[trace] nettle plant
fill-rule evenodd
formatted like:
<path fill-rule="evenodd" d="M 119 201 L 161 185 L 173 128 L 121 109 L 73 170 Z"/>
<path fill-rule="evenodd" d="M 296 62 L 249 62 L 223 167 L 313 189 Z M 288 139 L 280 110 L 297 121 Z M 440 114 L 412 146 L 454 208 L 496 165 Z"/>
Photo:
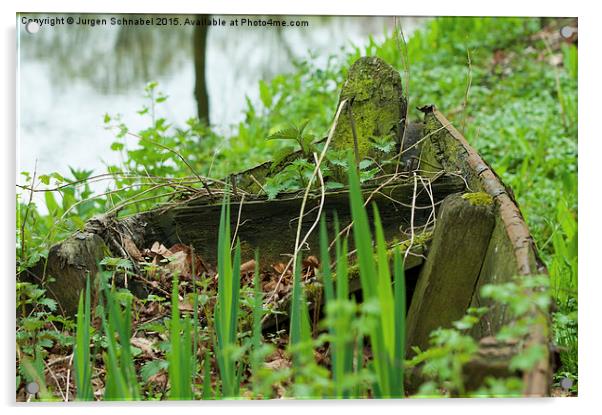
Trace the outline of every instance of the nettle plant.
<path fill-rule="evenodd" d="M 307 187 L 315 169 L 315 155 L 322 150 L 323 143 L 314 141 L 315 135 L 306 132 L 309 121 L 304 121 L 298 126 L 292 125 L 288 128 L 276 132 L 268 136 L 267 140 L 281 140 L 292 141 L 295 145 L 286 145 L 276 152 L 270 168 L 271 176 L 266 179 L 263 188 L 269 199 L 274 199 L 281 193 L 298 191 Z M 356 167 L 348 158 L 349 151 L 344 149 L 339 150 L 329 149 L 325 158 L 325 162 L 320 165 L 321 174 L 325 182 L 324 185 L 326 190 L 334 190 L 343 188 L 344 184 L 333 179 L 335 171 L 341 173 L 336 177 L 345 176 L 350 167 L 357 168 L 359 172 L 359 179 L 361 183 L 374 179 L 380 170 L 374 161 L 369 159 L 363 159 Z M 380 138 L 374 137 L 370 142 L 372 147 L 385 155 L 391 152 L 395 145 L 391 143 L 385 143 L 388 137 Z M 312 186 L 318 189 L 321 184 L 317 180 Z"/>
<path fill-rule="evenodd" d="M 43 396 L 52 399 L 47 393 L 45 371 L 45 363 L 51 351 L 68 350 L 73 344 L 73 337 L 68 333 L 74 326 L 72 321 L 57 313 L 57 304 L 55 300 L 47 297 L 46 290 L 35 284 L 24 282 L 17 282 L 16 287 L 17 324 L 16 341 L 17 361 L 18 369 L 16 379 L 17 389 L 22 383 L 35 382 L 39 385 Z"/>

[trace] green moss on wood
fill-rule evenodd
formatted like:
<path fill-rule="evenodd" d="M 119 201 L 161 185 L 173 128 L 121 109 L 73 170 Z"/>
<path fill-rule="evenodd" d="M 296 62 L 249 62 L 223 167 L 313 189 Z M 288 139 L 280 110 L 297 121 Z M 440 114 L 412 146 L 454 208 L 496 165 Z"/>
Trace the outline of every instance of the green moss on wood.
<path fill-rule="evenodd" d="M 364 57 L 357 60 L 350 69 L 348 77 L 342 89 L 339 103 L 346 99 L 348 104 L 341 114 L 333 137 L 332 148 L 337 150 L 354 148 L 354 140 L 351 123 L 350 106 L 357 137 L 360 160 L 369 155 L 372 147 L 370 141 L 371 137 L 388 137 L 399 142 L 400 130 L 400 122 L 405 115 L 407 105 L 404 97 L 399 73 L 392 67 L 379 58 L 375 57 Z"/>
<path fill-rule="evenodd" d="M 472 193 L 466 193 L 462 195 L 462 198 L 470 203 L 474 206 L 490 206 L 493 202 L 493 198 L 488 194 L 484 192 L 474 192 Z"/>

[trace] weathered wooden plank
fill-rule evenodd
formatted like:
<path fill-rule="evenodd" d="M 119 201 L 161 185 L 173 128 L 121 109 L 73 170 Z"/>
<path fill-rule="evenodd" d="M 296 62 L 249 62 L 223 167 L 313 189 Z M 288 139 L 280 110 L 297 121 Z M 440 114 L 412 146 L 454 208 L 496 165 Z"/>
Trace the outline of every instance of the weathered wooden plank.
<path fill-rule="evenodd" d="M 452 322 L 461 318 L 465 313 L 470 303 L 494 226 L 495 218 L 491 205 L 474 203 L 460 195 L 451 195 L 444 200 L 440 210 L 429 254 L 419 276 L 407 318 L 407 337 L 408 351 L 413 345 L 424 349 L 428 347 L 429 334 L 439 327 L 450 327 Z"/>
<path fill-rule="evenodd" d="M 298 195 L 285 196 L 274 200 L 256 199 L 243 201 L 241 210 L 241 200 L 233 200 L 231 208 L 231 227 L 235 230 L 239 221 L 237 235 L 240 239 L 243 260 L 253 258 L 255 249 L 259 249 L 262 264 L 267 265 L 279 262 L 285 262 L 293 252 L 298 214 L 302 200 Z M 162 215 L 155 215 L 149 219 L 151 221 L 146 239 L 156 238 L 166 244 L 181 242 L 193 245 L 202 258 L 215 264 L 220 210 L 220 203 L 216 201 L 198 200 L 169 211 Z M 410 227 L 410 215 L 414 189 L 413 180 L 403 180 L 391 184 L 375 192 L 376 187 L 368 188 L 363 190 L 365 200 L 372 194 L 372 201 L 378 205 L 386 238 L 389 242 L 402 239 L 402 232 Z M 329 229 L 332 233 L 332 213 L 337 212 L 341 226 L 345 226 L 351 222 L 348 190 L 326 193 L 323 212 L 327 214 Z M 450 194 L 465 190 L 465 183 L 461 178 L 454 176 L 442 176 L 432 184 L 433 197 L 436 204 Z M 432 203 L 427 192 L 423 190 L 417 193 L 414 226 L 424 225 L 432 211 Z M 316 219 L 320 198 L 320 194 L 314 194 L 309 198 L 302 226 L 302 235 L 307 232 Z M 318 231 L 312 233 L 303 252 L 306 255 L 318 255 Z M 369 215 L 372 216 L 372 209 L 368 209 Z M 237 220 L 240 209 L 240 221 Z"/>

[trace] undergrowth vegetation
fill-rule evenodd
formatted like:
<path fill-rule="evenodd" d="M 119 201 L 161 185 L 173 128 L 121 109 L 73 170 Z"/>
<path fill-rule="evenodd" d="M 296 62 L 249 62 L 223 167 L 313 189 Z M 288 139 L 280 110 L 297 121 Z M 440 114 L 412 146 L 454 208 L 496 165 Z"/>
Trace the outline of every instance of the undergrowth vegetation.
<path fill-rule="evenodd" d="M 339 90 L 351 63 L 361 56 L 379 56 L 400 71 L 409 99 L 410 119 L 419 119 L 418 106 L 435 103 L 513 191 L 551 277 L 485 287 L 482 294 L 511 309 L 518 323 L 499 332 L 501 342 L 525 333 L 535 323 L 526 317 L 524 300 L 543 309 L 553 300 L 553 338 L 559 349 L 561 362 L 554 379 L 578 380 L 577 345 L 577 47 L 558 38 L 559 22 L 528 18 L 436 18 L 411 35 L 406 44 L 395 31 L 350 48 L 318 65 L 314 56 L 294 63 L 295 71 L 259 82 L 260 102 L 247 101 L 244 120 L 225 138 L 195 118 L 178 127 L 162 117 L 161 103 L 168 99 L 154 82 L 148 83 L 140 116 L 148 118 L 148 128 L 132 133 L 117 114 L 105 114 L 104 123 L 115 138 L 109 147 L 122 155 L 123 164 L 107 166 L 106 173 L 72 168 L 69 178 L 55 172 L 22 172 L 17 193 L 17 273 L 23 272 L 47 258 L 50 246 L 84 227 L 86 220 L 99 213 L 130 214 L 188 198 L 208 184 L 271 159 L 275 165 L 296 150 L 311 156 L 316 141 L 328 133 L 336 108 Z M 347 283 L 347 240 L 335 239 L 336 263 L 331 265 L 324 248 L 330 241 L 324 224 L 321 228 L 322 254 L 315 271 L 324 287 L 323 317 L 313 316 L 303 282 L 308 276 L 300 259 L 291 274 L 291 325 L 272 336 L 262 332 L 262 323 L 273 314 L 265 305 L 258 260 L 243 276 L 239 246 L 230 233 L 228 199 L 224 199 L 218 246 L 217 276 L 190 279 L 173 272 L 171 289 L 139 299 L 115 282 L 115 275 L 134 275 L 133 263 L 107 254 L 101 274 L 90 278 L 75 319 L 64 317 L 46 291 L 52 276 L 36 282 L 17 281 L 17 391 L 32 380 L 40 384 L 40 399 L 193 399 L 299 397 L 403 397 L 408 371 L 419 367 L 426 379 L 417 392 L 419 396 L 467 396 L 459 367 L 476 353 L 477 345 L 469 333 L 486 310 L 473 309 L 453 327 L 432 332 L 430 347 L 404 363 L 406 298 L 402 254 L 394 252 L 392 274 L 377 211 L 374 229 L 368 223 L 359 185 L 374 178 L 377 171 L 370 160 L 362 160 L 356 172 L 346 154 L 332 153 L 321 168 L 325 177 L 340 171 L 349 172 L 354 227 L 353 239 L 357 252 L 362 301 L 351 295 Z M 261 190 L 269 197 L 305 188 L 312 179 L 314 164 L 300 158 L 264 183 Z M 509 396 L 521 393 L 520 378 L 488 379 L 475 396 Z M 514 368 L 523 370 L 536 364 L 539 351 L 527 349 L 513 359 Z M 30 199 L 30 190 L 44 191 L 44 209 Z M 544 294 L 536 299 L 525 294 L 535 283 Z M 374 147 L 386 154 L 392 150 L 375 137 Z M 151 334 L 154 341 L 135 336 L 131 329 Z M 94 183 L 106 185 L 105 192 L 92 191 Z M 207 286 L 214 277 L 218 286 L 213 291 Z M 56 374 L 58 366 L 64 366 L 64 378 Z M 241 286 L 241 279 L 252 275 L 253 280 Z M 333 189 L 343 185 L 331 180 L 328 186 Z M 150 264 L 144 271 L 148 276 L 155 272 Z"/>

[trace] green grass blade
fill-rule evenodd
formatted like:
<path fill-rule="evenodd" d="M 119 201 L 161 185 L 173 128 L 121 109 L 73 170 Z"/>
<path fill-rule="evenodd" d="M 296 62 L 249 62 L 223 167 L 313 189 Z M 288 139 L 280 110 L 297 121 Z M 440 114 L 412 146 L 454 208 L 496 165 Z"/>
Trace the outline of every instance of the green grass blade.
<path fill-rule="evenodd" d="M 91 306 L 90 299 L 90 282 L 88 276 L 86 280 L 85 297 L 84 302 L 84 293 L 80 293 L 77 317 L 77 321 L 76 342 L 74 354 L 75 373 L 77 393 L 77 399 L 85 401 L 93 400 L 91 378 L 90 343 L 90 310 Z"/>
<path fill-rule="evenodd" d="M 235 248 L 234 261 L 232 267 L 231 289 L 232 289 L 230 310 L 230 321 L 229 325 L 230 329 L 229 338 L 229 343 L 235 343 L 237 338 L 239 305 L 240 293 L 240 269 L 241 261 L 240 242 L 238 240 Z"/>
<path fill-rule="evenodd" d="M 390 378 L 391 372 L 390 363 L 392 359 L 386 347 L 385 337 L 383 330 L 383 306 L 388 308 L 388 297 L 380 282 L 385 279 L 375 274 L 374 270 L 383 269 L 383 267 L 378 267 L 374 260 L 374 255 L 371 243 L 372 239 L 367 213 L 364 207 L 359 178 L 355 169 L 349 169 L 350 201 L 353 223 L 353 235 L 357 254 L 357 258 L 364 302 L 378 302 L 379 310 L 379 315 L 369 333 L 370 340 L 372 348 L 374 368 L 378 382 L 378 386 L 375 390 L 375 397 L 388 397 L 390 389 Z M 348 161 L 349 165 L 353 165 L 353 159 L 350 154 Z M 377 229 L 377 239 L 379 231 L 383 231 Z M 386 334 L 387 339 L 391 334 Z"/>
<path fill-rule="evenodd" d="M 321 274 L 324 286 L 326 305 L 334 299 L 334 291 L 331 271 L 330 266 L 330 257 L 328 249 L 328 239 L 325 220 L 323 215 L 320 220 L 320 237 L 321 269 Z"/>
<path fill-rule="evenodd" d="M 395 345 L 394 368 L 396 375 L 396 384 L 400 399 L 404 396 L 404 361 L 405 353 L 406 295 L 406 291 L 404 265 L 399 248 L 394 251 L 394 281 L 395 303 Z"/>
<path fill-rule="evenodd" d="M 376 205 L 373 205 L 375 228 L 377 251 L 378 275 L 377 294 L 379 299 L 381 323 L 381 331 L 383 334 L 383 342 L 392 361 L 393 359 L 395 350 L 394 301 L 391 285 L 391 279 L 387 254 L 387 249 L 379 213 Z"/>
<path fill-rule="evenodd" d="M 357 255 L 361 285 L 365 300 L 370 299 L 374 295 L 373 282 L 370 278 L 374 269 L 372 248 L 371 241 L 372 241 L 368 218 L 363 201 L 359 178 L 355 169 L 349 168 L 350 202 L 353 221 L 353 234 Z M 355 163 L 351 154 L 348 159 L 349 166 L 353 166 Z"/>
<path fill-rule="evenodd" d="M 253 318 L 252 339 L 251 362 L 251 368 L 253 376 L 258 376 L 262 363 L 258 354 L 261 346 L 262 338 L 262 323 L 261 321 L 263 317 L 263 293 L 260 280 L 259 269 L 259 254 L 257 250 L 255 253 L 255 265 L 253 287 L 254 285 L 253 302 Z M 257 382 L 254 382 L 254 386 L 257 386 Z"/>
<path fill-rule="evenodd" d="M 213 399 L 213 395 L 211 387 L 211 366 L 210 355 L 208 351 L 207 351 L 204 358 L 203 381 L 203 392 L 202 396 L 203 400 Z"/>
<path fill-rule="evenodd" d="M 131 298 L 127 299 L 125 310 L 116 300 L 114 291 L 109 289 L 101 275 L 99 279 L 101 284 L 101 290 L 105 299 L 106 307 L 101 307 L 101 322 L 107 341 L 107 351 L 104 356 L 107 369 L 106 381 L 105 400 L 140 400 L 137 377 L 130 348 L 131 328 Z"/>
<path fill-rule="evenodd" d="M 177 273 L 173 278 L 172 288 L 171 305 L 170 339 L 171 347 L 168 357 L 169 368 L 168 373 L 171 386 L 169 396 L 170 400 L 188 400 L 193 398 L 191 369 L 192 359 L 190 328 L 190 322 L 187 318 L 182 322 L 180 317 L 179 306 L 179 294 L 178 290 L 179 284 Z"/>
<path fill-rule="evenodd" d="M 222 396 L 227 397 L 236 397 L 239 389 L 238 371 L 242 368 L 233 360 L 237 345 L 237 338 L 240 289 L 240 246 L 238 242 L 234 256 L 234 264 L 232 263 L 230 233 L 230 209 L 229 200 L 226 193 L 222 207 L 220 221 L 218 243 L 218 293 L 215 308 L 215 326 L 216 338 L 215 351 L 222 383 Z"/>

